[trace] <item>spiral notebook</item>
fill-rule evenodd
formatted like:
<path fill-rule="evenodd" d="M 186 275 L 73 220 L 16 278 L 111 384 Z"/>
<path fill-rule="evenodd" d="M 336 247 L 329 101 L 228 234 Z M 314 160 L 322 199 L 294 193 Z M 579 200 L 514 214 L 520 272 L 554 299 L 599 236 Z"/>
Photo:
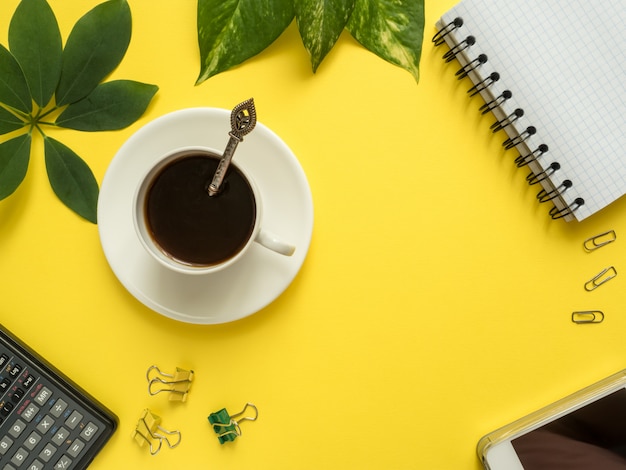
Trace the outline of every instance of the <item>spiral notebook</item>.
<path fill-rule="evenodd" d="M 510 151 L 517 166 L 527 171 L 526 181 L 538 188 L 537 200 L 548 205 L 547 213 L 554 219 L 582 221 L 626 194 L 626 3 L 622 0 L 590 1 L 586 0 L 463 0 L 440 18 L 433 41 L 441 50 L 446 61 L 456 64 L 455 72 L 459 78 L 468 77 L 473 82 L 468 95 L 481 95 L 484 101 L 481 112 L 494 114 L 495 120 L 492 129 Z"/>

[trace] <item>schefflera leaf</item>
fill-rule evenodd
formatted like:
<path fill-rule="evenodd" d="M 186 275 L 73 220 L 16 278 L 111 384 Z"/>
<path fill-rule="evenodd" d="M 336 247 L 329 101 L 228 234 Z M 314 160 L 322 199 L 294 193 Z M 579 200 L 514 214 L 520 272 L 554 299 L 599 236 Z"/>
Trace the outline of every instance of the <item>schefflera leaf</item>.
<path fill-rule="evenodd" d="M 29 88 L 23 72 L 19 64 L 10 51 L 0 44 L 0 102 L 12 108 L 28 114 L 32 111 L 32 101 Z"/>
<path fill-rule="evenodd" d="M 62 43 L 61 36 L 55 15 L 46 0 L 22 0 L 16 9 L 9 26 L 9 49 L 20 65 L 30 89 L 31 96 L 40 107 L 45 107 L 50 101 L 58 84 L 61 71 Z"/>
<path fill-rule="evenodd" d="M 26 126 L 26 122 L 17 117 L 17 116 L 4 108 L 0 107 L 0 135 L 8 133 Z"/>
<path fill-rule="evenodd" d="M 60 142 L 46 135 L 44 141 L 45 163 L 49 181 L 57 197 L 69 208 L 82 217 L 95 224 L 97 223 L 97 202 L 99 191 L 97 182 L 89 166 L 75 153 L 69 148 Z"/>
<path fill-rule="evenodd" d="M 158 90 L 157 86 L 129 80 L 116 80 L 101 84 L 95 88 L 93 92 L 83 99 L 68 106 L 56 119 L 55 124 L 61 127 L 91 132 L 123 129 L 133 123 L 142 116 L 153 97 Z"/>
<path fill-rule="evenodd" d="M 311 60 L 312 69 L 314 73 L 325 57 L 335 44 L 345 27 L 354 7 L 355 0 L 295 0 L 294 4 L 295 10 L 295 15 L 300 35 Z"/>
<path fill-rule="evenodd" d="M 197 19 L 198 42 L 200 51 L 201 70 L 195 85 L 200 84 L 212 76 L 238 65 L 262 51 L 277 39 L 294 18 L 293 0 L 198 0 Z"/>
<path fill-rule="evenodd" d="M 60 81 L 56 90 L 56 105 L 61 106 L 75 102 L 84 98 L 94 90 L 98 84 L 118 66 L 125 54 L 130 42 L 132 26 L 131 12 L 127 0 L 110 0 L 96 6 L 77 21 L 68 38 L 62 56 L 62 68 Z"/>
<path fill-rule="evenodd" d="M 30 158 L 31 136 L 30 132 L 14 138 L 0 144 L 0 201 L 12 194 L 17 189 L 24 179 L 28 168 Z"/>
<path fill-rule="evenodd" d="M 419 64 L 421 55 L 424 27 L 424 0 L 356 0 L 353 12 L 346 26 L 355 39 L 366 48 L 388 62 L 399 66 L 410 72 L 418 82 L 419 78 Z"/>

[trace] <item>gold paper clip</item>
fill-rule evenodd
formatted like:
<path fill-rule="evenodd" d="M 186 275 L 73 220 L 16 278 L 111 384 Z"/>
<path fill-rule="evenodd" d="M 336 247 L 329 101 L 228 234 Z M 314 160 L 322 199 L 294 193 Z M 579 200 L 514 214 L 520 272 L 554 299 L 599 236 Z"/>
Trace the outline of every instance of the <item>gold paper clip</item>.
<path fill-rule="evenodd" d="M 237 437 L 243 435 L 239 426 L 240 422 L 245 420 L 254 421 L 258 418 L 258 410 L 254 404 L 247 403 L 242 411 L 231 416 L 225 408 L 209 415 L 208 420 L 213 427 L 214 432 L 217 434 L 218 441 L 222 444 L 229 441 L 234 441 Z M 243 416 L 249 406 L 255 411 L 253 416 Z"/>
<path fill-rule="evenodd" d="M 180 401 L 185 402 L 193 380 L 194 374 L 193 370 L 185 370 L 177 367 L 174 375 L 163 373 L 156 365 L 152 365 L 147 371 L 146 375 L 148 382 L 148 391 L 150 395 L 155 395 L 162 392 L 170 392 L 169 401 Z"/>
<path fill-rule="evenodd" d="M 573 312 L 571 318 L 574 323 L 578 324 L 599 323 L 603 322 L 604 318 L 604 312 L 597 310 L 589 310 L 587 311 L 577 311 Z"/>
<path fill-rule="evenodd" d="M 163 442 L 167 444 L 169 448 L 174 448 L 180 444 L 181 440 L 181 433 L 178 431 L 168 431 L 160 426 L 161 418 L 146 408 L 142 413 L 135 429 L 132 435 L 133 439 L 142 447 L 146 442 L 149 446 L 151 455 L 156 455 L 161 449 Z M 169 436 L 178 436 L 175 443 L 170 442 Z"/>
<path fill-rule="evenodd" d="M 584 249 L 588 252 L 590 252 L 608 244 L 616 240 L 616 234 L 614 230 L 610 230 L 590 238 L 586 240 L 583 244 Z"/>
<path fill-rule="evenodd" d="M 601 285 L 616 277 L 617 273 L 616 269 L 612 266 L 603 270 L 591 279 L 585 283 L 584 287 L 586 291 L 591 291 L 595 289 Z"/>

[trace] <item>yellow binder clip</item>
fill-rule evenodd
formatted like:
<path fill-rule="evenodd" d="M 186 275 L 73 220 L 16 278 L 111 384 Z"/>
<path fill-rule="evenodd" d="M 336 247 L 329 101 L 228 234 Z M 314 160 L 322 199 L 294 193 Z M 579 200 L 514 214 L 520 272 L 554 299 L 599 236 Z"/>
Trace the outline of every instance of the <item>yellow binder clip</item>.
<path fill-rule="evenodd" d="M 146 408 L 142 413 L 139 419 L 136 427 L 132 435 L 133 439 L 137 442 L 140 447 L 147 443 L 149 447 L 151 455 L 156 455 L 161 448 L 164 441 L 169 448 L 174 448 L 180 444 L 182 434 L 178 431 L 168 431 L 160 426 L 161 418 Z M 170 436 L 176 436 L 176 440 L 173 444 L 170 440 Z"/>
<path fill-rule="evenodd" d="M 191 386 L 194 376 L 193 370 L 186 370 L 177 367 L 175 374 L 168 374 L 161 371 L 156 365 L 152 365 L 147 371 L 146 375 L 148 382 L 148 391 L 150 395 L 155 395 L 162 392 L 169 392 L 169 401 L 178 401 L 185 402 Z"/>
<path fill-rule="evenodd" d="M 209 415 L 208 420 L 212 426 L 214 431 L 217 435 L 218 441 L 222 444 L 229 441 L 233 441 L 242 434 L 239 423 L 246 420 L 251 421 L 255 421 L 258 417 L 258 411 L 255 405 L 247 403 L 242 411 L 233 415 L 230 415 L 225 408 Z M 243 416 L 248 408 L 250 408 L 255 412 L 249 416 Z"/>

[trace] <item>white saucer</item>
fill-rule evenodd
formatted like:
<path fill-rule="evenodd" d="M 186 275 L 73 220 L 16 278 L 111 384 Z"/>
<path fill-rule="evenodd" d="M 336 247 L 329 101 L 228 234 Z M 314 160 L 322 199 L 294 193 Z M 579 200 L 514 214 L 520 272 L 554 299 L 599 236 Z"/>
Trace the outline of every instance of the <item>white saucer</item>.
<path fill-rule="evenodd" d="M 311 192 L 304 172 L 297 159 L 285 143 L 260 122 L 238 147 L 235 156 L 237 162 L 253 176 L 261 193 L 264 209 L 263 227 L 296 246 L 295 254 L 290 257 L 279 255 L 257 244 L 253 245 L 245 257 L 232 266 L 216 273 L 204 275 L 186 275 L 173 272 L 162 266 L 147 253 L 137 238 L 132 219 L 132 200 L 139 180 L 147 171 L 153 160 L 177 148 L 187 146 L 205 146 L 222 153 L 229 138 L 230 111 L 212 108 L 190 108 L 164 115 L 141 128 L 123 145 L 113 159 L 104 177 L 98 201 L 98 227 L 104 253 L 115 275 L 130 293 L 149 308 L 172 319 L 195 324 L 217 324 L 236 320 L 257 312 L 277 298 L 291 283 L 301 267 L 309 248 L 313 225 L 313 209 Z"/>

